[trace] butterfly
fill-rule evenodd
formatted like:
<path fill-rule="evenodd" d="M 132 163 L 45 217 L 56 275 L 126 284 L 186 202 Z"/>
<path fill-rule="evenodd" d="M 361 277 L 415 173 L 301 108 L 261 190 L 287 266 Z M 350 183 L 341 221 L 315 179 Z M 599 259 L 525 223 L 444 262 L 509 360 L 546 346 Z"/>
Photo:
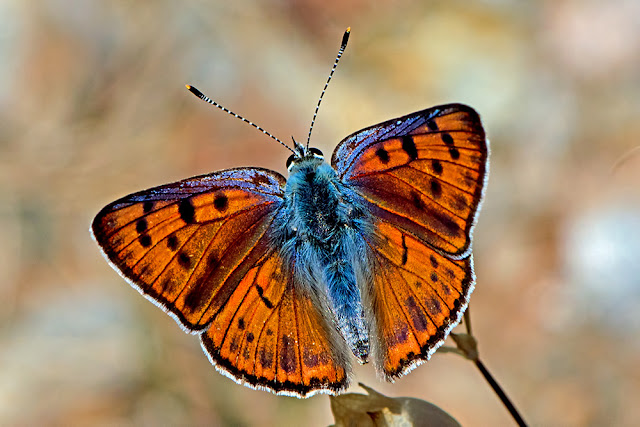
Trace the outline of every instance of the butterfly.
<path fill-rule="evenodd" d="M 287 163 L 288 179 L 271 170 L 254 167 L 228 169 L 137 192 L 107 205 L 96 216 L 91 227 L 92 235 L 110 264 L 138 291 L 173 317 L 186 332 L 199 335 L 202 347 L 216 369 L 238 383 L 284 395 L 307 397 L 317 393 L 339 394 L 349 386 L 352 354 L 362 364 L 373 358 L 377 369 L 386 380 L 394 381 L 431 357 L 461 318 L 475 284 L 471 247 L 472 233 L 483 196 L 488 170 L 488 142 L 478 113 L 463 104 L 447 104 L 419 111 L 357 131 L 340 142 L 328 164 L 320 150 L 295 142 Z M 350 34 L 347 29 L 331 76 Z M 188 86 L 194 94 L 219 106 L 194 88 Z"/>

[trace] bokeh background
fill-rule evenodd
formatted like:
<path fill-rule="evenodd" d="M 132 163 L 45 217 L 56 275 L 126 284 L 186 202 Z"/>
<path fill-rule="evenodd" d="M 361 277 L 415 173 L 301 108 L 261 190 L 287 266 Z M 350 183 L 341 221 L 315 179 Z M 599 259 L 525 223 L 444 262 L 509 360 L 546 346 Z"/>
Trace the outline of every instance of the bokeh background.
<path fill-rule="evenodd" d="M 327 425 L 333 422 L 326 395 L 302 401 L 239 387 L 212 369 L 195 337 L 184 334 L 174 321 L 131 289 L 105 262 L 89 234 L 89 222 L 103 205 L 131 192 L 202 173 L 237 166 L 261 166 L 285 173 L 286 151 L 254 129 L 194 98 L 183 86 L 189 82 L 229 108 L 262 125 L 283 140 L 306 138 L 312 113 L 346 27 L 352 26 L 351 42 L 326 95 L 314 130 L 313 144 L 329 154 L 343 137 L 360 128 L 440 103 L 466 102 L 481 112 L 491 143 L 491 176 L 475 237 L 476 290 L 472 297 L 471 314 L 482 358 L 532 425 L 638 425 L 640 421 L 640 255 L 640 1 L 555 0 L 526 2 L 516 0 L 348 2 L 328 0 L 138 2 L 83 0 L 0 1 L 0 425 Z M 513 422 L 473 365 L 454 354 L 436 354 L 432 360 L 393 385 L 377 381 L 371 365 L 356 369 L 357 379 L 391 396 L 413 396 L 438 404 L 467 426 L 509 425 Z"/>

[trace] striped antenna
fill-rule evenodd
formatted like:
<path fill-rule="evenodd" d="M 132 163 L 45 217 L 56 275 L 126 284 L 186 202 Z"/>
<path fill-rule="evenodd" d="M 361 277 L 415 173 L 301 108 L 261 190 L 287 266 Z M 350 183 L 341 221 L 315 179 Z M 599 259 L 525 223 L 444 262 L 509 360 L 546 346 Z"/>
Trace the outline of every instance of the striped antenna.
<path fill-rule="evenodd" d="M 193 86 L 187 84 L 186 88 L 197 97 L 206 102 L 241 120 L 247 123 L 281 144 L 295 155 L 297 155 L 295 151 L 276 137 L 258 125 L 231 111 L 223 106 L 214 101 L 205 95 Z"/>
<path fill-rule="evenodd" d="M 311 135 L 321 102 L 327 88 L 337 66 L 340 59 L 344 52 L 346 48 L 350 33 L 350 27 L 348 27 L 345 32 L 342 39 L 340 48 L 328 78 L 323 89 L 317 104 L 312 120 L 309 132 L 306 147 L 308 151 Z"/>

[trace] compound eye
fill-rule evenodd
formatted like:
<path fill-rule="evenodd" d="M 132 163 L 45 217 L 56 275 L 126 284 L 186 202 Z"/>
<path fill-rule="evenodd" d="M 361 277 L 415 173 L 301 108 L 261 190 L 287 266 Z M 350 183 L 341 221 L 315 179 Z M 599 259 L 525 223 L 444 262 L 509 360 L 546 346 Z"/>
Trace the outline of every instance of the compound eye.
<path fill-rule="evenodd" d="M 323 157 L 323 154 L 321 150 L 312 147 L 312 148 L 309 149 L 310 153 L 314 154 L 317 157 Z"/>
<path fill-rule="evenodd" d="M 293 154 L 287 159 L 286 164 L 287 170 L 290 170 L 291 167 L 296 157 L 297 156 Z"/>

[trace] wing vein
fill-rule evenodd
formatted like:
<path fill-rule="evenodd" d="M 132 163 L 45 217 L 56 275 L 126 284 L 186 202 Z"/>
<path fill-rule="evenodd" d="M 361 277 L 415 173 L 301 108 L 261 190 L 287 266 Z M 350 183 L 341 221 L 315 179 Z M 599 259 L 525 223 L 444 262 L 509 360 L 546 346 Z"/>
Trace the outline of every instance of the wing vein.
<path fill-rule="evenodd" d="M 253 225 L 246 230 L 238 237 L 233 240 L 232 244 L 228 245 L 226 250 L 221 254 L 221 260 L 229 251 L 234 251 L 236 247 L 233 243 L 237 242 L 241 238 L 240 236 L 245 236 L 256 227 L 258 226 L 259 221 L 255 221 Z M 247 255 L 255 250 L 258 245 L 262 240 L 265 235 L 269 229 L 271 223 L 273 222 L 273 217 L 271 221 L 264 229 L 261 235 L 257 238 L 255 242 L 246 252 Z M 216 295 L 212 295 L 212 299 L 207 305 L 207 306 L 203 311 L 198 321 L 199 322 L 207 311 L 208 311 Z M 238 268 L 242 265 L 241 261 L 236 267 L 231 270 L 225 278 L 223 286 L 231 275 L 236 272 Z M 218 312 L 228 303 L 228 298 L 221 306 L 220 310 Z M 207 280 L 213 272 L 209 271 L 206 277 Z M 266 257 L 267 253 L 266 253 L 259 259 L 262 260 Z M 229 298 L 232 296 L 230 294 Z M 211 243 L 213 243 L 213 239 Z"/>
<path fill-rule="evenodd" d="M 453 183 L 450 182 L 441 178 L 436 175 L 423 171 L 414 167 L 409 164 L 410 165 L 406 165 L 411 169 L 417 171 L 417 172 L 425 174 L 438 180 L 439 181 L 444 183 L 468 195 L 473 196 L 475 195 L 475 192 L 471 192 L 459 187 Z M 397 175 L 393 175 L 391 176 L 395 176 Z"/>
<path fill-rule="evenodd" d="M 381 280 L 385 280 L 389 285 L 390 292 L 400 308 L 400 310 L 404 317 L 405 317 L 406 323 L 410 327 L 413 332 L 414 340 L 415 338 L 417 343 L 417 335 L 415 330 L 413 326 L 409 320 L 403 306 L 400 302 L 396 293 L 387 277 L 386 273 L 382 267 L 382 263 L 379 257 L 381 255 L 378 251 L 374 250 L 369 241 L 367 239 L 367 243 L 370 247 L 370 248 L 376 256 L 376 260 L 379 267 Z"/>
<path fill-rule="evenodd" d="M 467 220 L 449 209 L 445 206 L 429 195 L 425 193 L 418 188 L 407 181 L 395 175 L 388 175 L 392 177 L 407 185 L 409 187 L 417 191 L 422 195 L 426 197 L 432 201 L 446 211 L 450 213 L 454 216 L 465 222 Z"/>

